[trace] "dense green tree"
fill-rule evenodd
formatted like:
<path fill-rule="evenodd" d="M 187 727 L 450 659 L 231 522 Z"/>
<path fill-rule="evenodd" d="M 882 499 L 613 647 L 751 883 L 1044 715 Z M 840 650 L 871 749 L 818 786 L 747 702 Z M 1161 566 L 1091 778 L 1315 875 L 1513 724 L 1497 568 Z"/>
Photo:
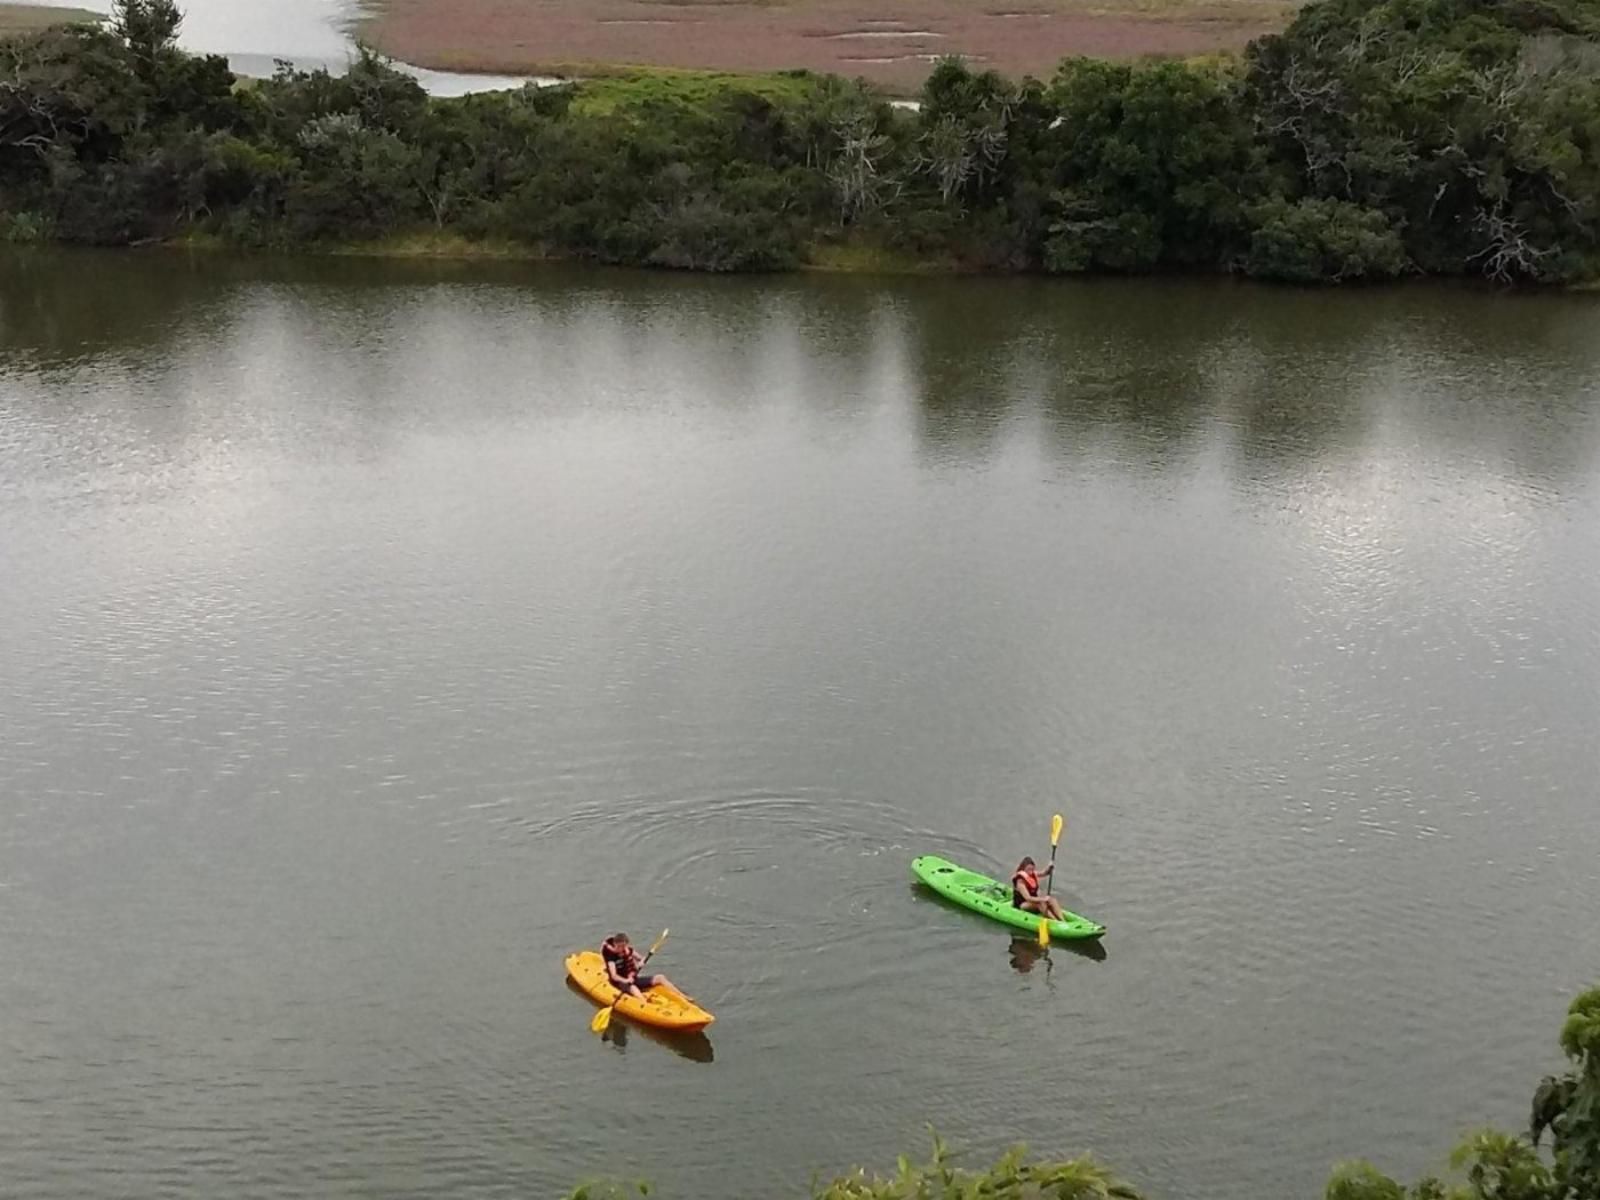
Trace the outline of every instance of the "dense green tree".
<path fill-rule="evenodd" d="M 1275 162 L 1278 182 L 1286 194 L 1344 201 L 1386 213 L 1418 268 L 1430 272 L 1483 274 L 1498 279 L 1566 280 L 1594 272 L 1596 265 L 1596 218 L 1600 216 L 1600 72 L 1600 12 L 1590 0 L 1322 0 L 1305 8 L 1283 35 L 1261 39 L 1248 50 L 1246 105 Z"/>
<path fill-rule="evenodd" d="M 112 32 L 128 46 L 136 62 L 147 64 L 174 48 L 183 18 L 175 0 L 113 0 L 111 26 Z"/>
<path fill-rule="evenodd" d="M 430 98 L 414 80 L 364 49 L 343 75 L 283 68 L 274 78 L 237 87 L 223 60 L 176 49 L 181 15 L 172 0 L 119 0 L 109 28 L 62 28 L 0 43 L 0 237 L 120 244 L 202 230 L 243 244 L 288 246 L 440 231 L 606 261 L 702 270 L 768 270 L 800 264 L 822 243 L 845 241 L 984 268 L 1054 271 L 1226 270 L 1293 282 L 1379 280 L 1405 273 L 1475 274 L 1503 281 L 1561 282 L 1600 275 L 1600 34 L 1595 0 L 1315 0 L 1278 36 L 1259 40 L 1240 62 L 1210 64 L 1065 61 L 1050 82 L 1012 81 L 947 58 L 930 72 L 917 113 L 899 112 L 859 84 L 799 71 L 769 76 L 655 75 L 445 100 Z"/>
<path fill-rule="evenodd" d="M 1252 175 L 1251 148 L 1230 74 L 1167 63 L 1144 66 L 1079 59 L 1065 62 L 1050 86 L 1049 97 L 1058 114 L 1055 135 L 1059 151 L 1053 174 L 1053 221 L 1044 262 L 1051 270 L 1144 269 L 1163 264 L 1222 267 L 1237 250 L 1245 229 L 1245 203 L 1259 187 Z"/>
<path fill-rule="evenodd" d="M 1252 209 L 1249 215 L 1253 228 L 1244 268 L 1253 277 L 1301 283 L 1391 278 L 1406 271 L 1408 260 L 1400 237 L 1384 212 L 1340 200 L 1308 198 L 1293 202 L 1278 196 Z"/>
<path fill-rule="evenodd" d="M 1600 1196 L 1600 986 L 1581 995 L 1572 1005 L 1561 1033 L 1561 1045 L 1573 1066 L 1566 1075 L 1544 1079 L 1534 1099 L 1531 1126 L 1532 1139 L 1537 1145 L 1547 1132 L 1550 1136 L 1554 1160 L 1554 1177 L 1561 1197 L 1577 1199 Z"/>

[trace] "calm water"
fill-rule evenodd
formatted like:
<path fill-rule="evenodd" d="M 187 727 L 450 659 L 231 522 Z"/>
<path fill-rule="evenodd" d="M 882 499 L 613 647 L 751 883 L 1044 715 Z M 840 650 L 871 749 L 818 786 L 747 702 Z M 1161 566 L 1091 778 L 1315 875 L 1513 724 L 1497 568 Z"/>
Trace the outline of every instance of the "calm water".
<path fill-rule="evenodd" d="M 179 43 L 191 52 L 226 55 L 235 73 L 258 77 L 271 77 L 277 60 L 286 60 L 307 71 L 321 67 L 341 75 L 354 51 L 348 27 L 362 15 L 363 0 L 179 0 L 184 16 Z M 521 86 L 526 81 L 520 77 L 434 71 L 401 65 L 430 91 L 441 96 Z M 113 0 L 13 0 L 25 4 L 57 4 L 109 14 Z"/>
<path fill-rule="evenodd" d="M 103 254 L 0 258 L 0 1172 L 10 1196 L 545 1197 L 598 1170 L 643 1174 L 692 1200 L 797 1196 L 812 1173 L 922 1146 L 926 1122 L 978 1155 L 1019 1139 L 1054 1153 L 1093 1147 L 1160 1199 L 1261 1200 L 1316 1196 L 1333 1160 L 1362 1153 L 1401 1173 L 1432 1167 L 1470 1125 L 1521 1122 L 1568 998 L 1600 971 L 1600 830 L 1594 729 L 1600 721 L 1600 301 L 1426 291 L 1294 292 L 1205 283 L 771 280 Z M 917 894 L 906 864 L 926 850 L 996 868 L 1043 849 L 1054 809 L 1066 813 L 1065 898 L 1110 926 L 1103 956 L 1020 954 L 1004 931 Z M 719 1015 L 707 1041 L 600 1043 L 560 959 L 615 926 L 645 938 L 672 927 L 660 965 Z"/>

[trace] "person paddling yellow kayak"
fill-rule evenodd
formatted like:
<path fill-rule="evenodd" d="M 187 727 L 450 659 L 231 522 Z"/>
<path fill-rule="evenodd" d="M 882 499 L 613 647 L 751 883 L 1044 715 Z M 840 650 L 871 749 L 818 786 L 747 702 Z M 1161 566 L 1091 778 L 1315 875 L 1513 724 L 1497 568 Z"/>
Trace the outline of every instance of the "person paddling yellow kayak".
<path fill-rule="evenodd" d="M 638 997 L 646 990 L 659 987 L 670 990 L 676 990 L 664 974 L 641 974 L 642 962 L 625 933 L 617 932 L 609 936 L 600 947 L 608 982 L 622 994 Z"/>
<path fill-rule="evenodd" d="M 589 1026 L 595 1034 L 605 1035 L 613 1015 L 619 1013 L 644 1024 L 681 1031 L 702 1030 L 715 1019 L 662 975 L 646 975 L 643 969 L 668 938 L 665 929 L 642 959 L 638 957 L 625 934 L 618 933 L 606 938 L 601 951 L 583 950 L 566 957 L 567 973 L 577 987 L 602 1006 Z"/>

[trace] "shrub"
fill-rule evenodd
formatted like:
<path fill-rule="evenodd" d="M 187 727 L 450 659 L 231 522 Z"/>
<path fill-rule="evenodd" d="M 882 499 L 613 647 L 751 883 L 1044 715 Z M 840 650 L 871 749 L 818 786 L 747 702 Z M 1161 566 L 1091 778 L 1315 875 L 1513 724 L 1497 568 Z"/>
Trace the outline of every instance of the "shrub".
<path fill-rule="evenodd" d="M 1243 269 L 1252 277 L 1302 283 L 1392 278 L 1405 271 L 1408 261 L 1400 237 L 1382 212 L 1339 200 L 1306 198 L 1294 204 L 1277 197 L 1251 211 L 1254 227 Z"/>

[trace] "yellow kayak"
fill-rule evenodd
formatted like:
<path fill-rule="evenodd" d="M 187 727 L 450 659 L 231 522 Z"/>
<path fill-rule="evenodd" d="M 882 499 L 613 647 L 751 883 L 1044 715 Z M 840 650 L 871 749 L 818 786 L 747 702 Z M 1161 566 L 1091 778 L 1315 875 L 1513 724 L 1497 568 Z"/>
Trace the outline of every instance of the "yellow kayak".
<path fill-rule="evenodd" d="M 654 987 L 645 992 L 642 997 L 625 996 L 616 1005 L 616 1013 L 639 1023 L 666 1029 L 686 1031 L 701 1030 L 713 1023 L 713 1016 L 674 988 Z M 600 952 L 587 950 L 570 955 L 565 961 L 568 976 L 593 1000 L 600 1005 L 610 1005 L 620 993 L 608 981 Z"/>

